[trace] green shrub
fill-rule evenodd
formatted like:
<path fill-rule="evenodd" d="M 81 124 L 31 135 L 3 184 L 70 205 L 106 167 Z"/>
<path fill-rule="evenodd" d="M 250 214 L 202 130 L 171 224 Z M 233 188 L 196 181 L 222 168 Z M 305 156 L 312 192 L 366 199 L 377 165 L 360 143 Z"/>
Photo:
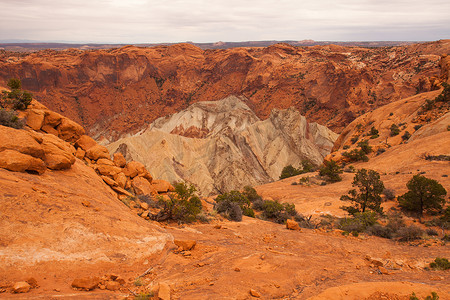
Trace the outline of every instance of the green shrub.
<path fill-rule="evenodd" d="M 379 137 L 379 132 L 373 125 L 369 133 L 369 134 L 371 137 L 371 139 L 375 139 L 375 138 Z"/>
<path fill-rule="evenodd" d="M 331 161 L 324 161 L 319 171 L 319 175 L 321 176 L 325 176 L 327 177 L 327 181 L 332 182 L 337 182 L 342 180 L 342 178 L 338 175 L 342 173 L 344 173 L 343 172 L 340 166 L 333 160 L 329 160 Z"/>
<path fill-rule="evenodd" d="M 261 197 L 254 188 L 249 186 L 245 186 L 242 192 L 242 193 L 249 201 L 253 203 L 254 202 L 257 200 L 261 200 L 262 199 Z"/>
<path fill-rule="evenodd" d="M 22 121 L 18 118 L 16 112 L 12 111 L 7 111 L 2 108 L 0 108 L 0 125 L 9 127 L 17 129 L 21 129 L 24 125 Z"/>
<path fill-rule="evenodd" d="M 231 220 L 236 221 L 242 221 L 242 214 L 250 217 L 254 217 L 255 215 L 253 211 L 250 207 L 250 203 L 249 199 L 245 195 L 245 194 L 238 191 L 232 190 L 234 191 L 217 196 L 215 200 L 217 204 L 215 208 L 220 213 Z M 247 189 L 247 193 L 251 190 Z M 236 204 L 237 205 L 239 209 L 236 208 Z M 251 191 L 252 195 L 254 193 Z M 257 201 L 258 199 L 254 200 Z"/>
<path fill-rule="evenodd" d="M 408 131 L 404 131 L 406 132 L 402 135 L 402 140 L 404 141 L 408 140 L 411 136 L 411 135 Z"/>
<path fill-rule="evenodd" d="M 283 168 L 280 176 L 279 179 L 283 179 L 291 177 L 302 174 L 302 171 L 298 169 L 293 167 L 292 165 L 288 165 Z"/>
<path fill-rule="evenodd" d="M 350 162 L 362 161 L 366 162 L 369 160 L 368 156 L 364 153 L 364 151 L 356 149 L 352 149 L 350 152 L 346 152 L 342 153 L 343 156 L 348 158 Z"/>
<path fill-rule="evenodd" d="M 11 90 L 10 92 L 6 91 L 3 92 L 2 100 L 13 105 L 13 109 L 16 110 L 24 110 L 31 104 L 32 98 L 32 94 L 26 91 L 22 91 L 21 88 L 21 83 L 19 79 L 17 79 L 11 78 L 8 82 L 8 86 Z"/>
<path fill-rule="evenodd" d="M 375 224 L 377 220 L 377 218 L 376 213 L 372 212 L 366 212 L 362 213 L 355 213 L 353 217 L 339 219 L 339 225 L 340 229 L 349 232 L 363 232 L 369 227 Z"/>
<path fill-rule="evenodd" d="M 428 296 L 422 300 L 439 300 L 439 297 L 437 293 L 435 292 L 431 292 L 431 296 Z M 409 300 L 419 300 L 419 299 L 414 292 L 410 295 L 410 296 Z"/>
<path fill-rule="evenodd" d="M 392 124 L 390 128 L 390 136 L 395 136 L 399 134 L 400 133 L 400 129 L 399 128 L 396 124 Z"/>
<path fill-rule="evenodd" d="M 288 219 L 297 215 L 297 211 L 295 209 L 295 205 L 288 203 L 279 203 L 278 201 L 268 200 L 264 200 L 261 205 L 259 202 L 255 207 L 256 201 L 254 204 L 253 208 L 256 210 L 262 211 L 262 216 L 266 219 L 271 220 L 277 223 L 283 224 Z"/>
<path fill-rule="evenodd" d="M 417 124 L 419 125 L 415 125 L 414 128 L 415 131 L 419 130 L 422 126 L 423 125 Z"/>
<path fill-rule="evenodd" d="M 438 95 L 435 99 L 436 102 L 449 102 L 450 100 L 450 84 L 449 84 L 445 82 L 443 83 L 442 84 L 443 88 L 444 88 L 440 95 Z"/>
<path fill-rule="evenodd" d="M 187 222 L 191 222 L 195 220 L 197 215 L 201 212 L 202 208 L 202 204 L 200 198 L 195 194 L 196 190 L 194 185 L 183 182 L 179 182 L 174 184 L 175 191 L 168 194 L 169 199 L 159 198 L 158 205 L 163 208 L 158 215 L 157 218 L 158 221 L 168 220 L 175 220 Z"/>
<path fill-rule="evenodd" d="M 442 258 L 436 257 L 433 263 L 432 261 L 430 264 L 430 268 L 434 270 L 449 270 L 450 268 L 450 263 L 447 258 Z"/>

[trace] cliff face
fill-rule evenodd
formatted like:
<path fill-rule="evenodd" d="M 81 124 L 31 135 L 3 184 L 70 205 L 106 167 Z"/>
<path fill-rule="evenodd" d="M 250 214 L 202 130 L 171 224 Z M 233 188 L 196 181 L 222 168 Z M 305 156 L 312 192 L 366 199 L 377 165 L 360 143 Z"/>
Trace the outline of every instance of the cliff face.
<path fill-rule="evenodd" d="M 283 110 L 274 109 L 267 120 L 261 121 L 243 101 L 245 99 L 231 96 L 219 101 L 209 101 L 196 103 L 181 112 L 156 120 L 142 133 L 116 141 L 108 146 L 110 152 L 120 151 L 128 159 L 133 159 L 144 163 L 154 176 L 170 181 L 187 180 L 197 185 L 202 193 L 206 195 L 238 189 L 246 185 L 257 185 L 278 179 L 283 167 L 289 164 L 297 166 L 302 159 L 308 159 L 318 165 L 330 151 L 337 135 L 325 127 L 314 123 L 310 123 L 294 108 Z"/>
<path fill-rule="evenodd" d="M 437 42 L 397 47 L 372 49 L 331 45 L 307 47 L 295 47 L 285 44 L 279 44 L 264 48 L 237 48 L 222 50 L 204 50 L 188 44 L 142 48 L 129 46 L 118 49 L 89 51 L 71 49 L 62 51 L 47 50 L 29 54 L 6 52 L 0 53 L 0 85 L 5 83 L 11 76 L 21 78 L 25 89 L 32 91 L 35 97 L 50 108 L 71 118 L 85 126 L 91 136 L 112 141 L 129 134 L 134 134 L 158 118 L 181 110 L 196 102 L 222 99 L 230 95 L 243 95 L 249 100 L 245 103 L 262 119 L 268 118 L 273 109 L 294 107 L 310 120 L 323 124 L 339 132 L 356 117 L 381 105 L 434 88 L 434 78 L 440 75 L 438 64 L 442 54 L 449 53 L 450 41 L 444 40 Z"/>

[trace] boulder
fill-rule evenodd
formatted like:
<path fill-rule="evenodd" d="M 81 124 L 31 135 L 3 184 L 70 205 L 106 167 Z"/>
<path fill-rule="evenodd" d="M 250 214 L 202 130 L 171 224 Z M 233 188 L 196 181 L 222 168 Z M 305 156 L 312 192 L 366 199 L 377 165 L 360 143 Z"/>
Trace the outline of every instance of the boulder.
<path fill-rule="evenodd" d="M 152 183 L 152 188 L 158 193 L 166 193 L 170 191 L 174 191 L 175 190 L 173 186 L 167 181 L 163 180 L 152 180 L 151 185 Z"/>
<path fill-rule="evenodd" d="M 42 146 L 46 155 L 44 160 L 48 168 L 55 170 L 59 170 L 68 169 L 75 163 L 75 156 L 73 155 L 74 151 L 75 151 L 71 145 L 56 136 L 50 134 L 46 134 L 43 139 Z"/>
<path fill-rule="evenodd" d="M 170 286 L 166 283 L 160 283 L 159 286 L 158 295 L 158 299 L 161 300 L 170 300 Z"/>
<path fill-rule="evenodd" d="M 114 174 L 114 179 L 121 188 L 125 188 L 127 182 L 127 178 L 123 172 L 121 172 L 119 173 L 115 175 Z"/>
<path fill-rule="evenodd" d="M 117 166 L 122 168 L 126 166 L 126 160 L 123 155 L 123 154 L 119 152 L 115 152 L 113 156 L 113 160 L 116 165 Z"/>
<path fill-rule="evenodd" d="M 296 221 L 289 219 L 286 222 L 286 228 L 292 230 L 301 230 L 300 226 L 299 225 Z"/>
<path fill-rule="evenodd" d="M 108 150 L 106 147 L 96 144 L 96 145 L 91 147 L 87 150 L 86 151 L 86 157 L 93 160 L 98 160 L 99 158 L 103 158 L 110 159 L 110 155 Z"/>
<path fill-rule="evenodd" d="M 132 181 L 132 185 L 135 191 L 136 195 L 141 195 L 154 194 L 156 193 L 151 184 L 147 179 L 141 176 L 136 176 Z"/>
<path fill-rule="evenodd" d="M 105 183 L 109 185 L 110 186 L 118 186 L 117 182 L 116 182 L 112 179 L 106 176 L 102 175 L 101 177 Z"/>
<path fill-rule="evenodd" d="M 118 290 L 120 287 L 120 283 L 116 281 L 107 281 L 105 285 L 107 290 L 114 291 Z"/>
<path fill-rule="evenodd" d="M 111 188 L 118 193 L 122 195 L 124 195 L 128 197 L 133 197 L 133 195 L 124 189 L 117 186 L 112 186 Z"/>
<path fill-rule="evenodd" d="M 82 126 L 75 122 L 67 118 L 63 118 L 61 122 L 58 126 L 59 137 L 64 140 L 70 142 L 74 142 L 80 138 L 85 132 L 84 128 Z"/>
<path fill-rule="evenodd" d="M 77 278 L 73 281 L 71 286 L 74 288 L 88 291 L 96 288 L 100 282 L 99 278 L 97 277 L 86 277 L 82 278 Z"/>
<path fill-rule="evenodd" d="M 85 157 L 86 152 L 81 148 L 77 148 L 75 153 L 75 157 L 81 160 Z"/>
<path fill-rule="evenodd" d="M 148 203 L 144 202 L 142 202 L 141 201 L 140 206 L 143 210 L 148 210 L 149 208 L 149 207 Z"/>
<path fill-rule="evenodd" d="M 99 165 L 95 165 L 96 170 L 102 175 L 113 177 L 117 174 L 121 172 L 122 170 L 121 168 L 114 166 L 113 166 L 101 164 Z"/>
<path fill-rule="evenodd" d="M 113 161 L 112 161 L 109 159 L 103 158 L 101 158 L 97 160 L 97 164 L 107 165 L 112 166 L 116 166 Z"/>
<path fill-rule="evenodd" d="M 37 288 L 39 286 L 36 279 L 32 277 L 28 278 L 26 281 L 31 287 L 32 288 Z"/>
<path fill-rule="evenodd" d="M 32 129 L 37 131 L 40 130 L 44 123 L 45 111 L 38 109 L 29 109 L 27 112 L 26 121 L 26 125 L 30 127 Z"/>
<path fill-rule="evenodd" d="M 45 155 L 42 146 L 28 133 L 26 131 L 3 126 L 0 125 L 0 151 L 7 149 L 12 150 L 41 159 L 44 159 Z"/>
<path fill-rule="evenodd" d="M 250 290 L 249 292 L 252 297 L 260 298 L 261 296 L 261 294 L 255 290 L 254 289 L 250 289 Z"/>
<path fill-rule="evenodd" d="M 0 167 L 11 171 L 18 172 L 26 172 L 24 171 L 35 172 L 41 174 L 45 172 L 46 168 L 44 161 L 38 158 L 33 157 L 29 155 L 18 152 L 14 150 L 5 150 L 0 152 Z"/>
<path fill-rule="evenodd" d="M 49 125 L 43 125 L 41 129 L 43 131 L 47 133 L 52 134 L 58 136 L 58 131 L 53 127 Z"/>
<path fill-rule="evenodd" d="M 196 245 L 196 241 L 194 240 L 174 240 L 174 244 L 179 247 L 179 250 L 182 251 L 188 251 L 194 249 L 194 248 Z"/>
<path fill-rule="evenodd" d="M 143 164 L 139 162 L 135 161 L 130 161 L 126 166 L 123 171 L 126 176 L 132 178 L 133 178 L 139 175 L 143 175 L 147 173 L 149 173 L 148 172 Z"/>
<path fill-rule="evenodd" d="M 26 282 L 24 281 L 20 281 L 22 282 L 16 282 L 13 286 L 11 290 L 12 293 L 26 293 L 30 290 L 31 286 Z"/>
<path fill-rule="evenodd" d="M 44 126 L 48 126 L 54 128 L 59 125 L 64 117 L 61 115 L 53 111 L 47 110 L 45 113 L 44 122 Z"/>
<path fill-rule="evenodd" d="M 82 135 L 75 143 L 75 146 L 81 148 L 85 151 L 86 151 L 93 147 L 97 145 L 97 142 L 92 138 L 86 135 Z"/>

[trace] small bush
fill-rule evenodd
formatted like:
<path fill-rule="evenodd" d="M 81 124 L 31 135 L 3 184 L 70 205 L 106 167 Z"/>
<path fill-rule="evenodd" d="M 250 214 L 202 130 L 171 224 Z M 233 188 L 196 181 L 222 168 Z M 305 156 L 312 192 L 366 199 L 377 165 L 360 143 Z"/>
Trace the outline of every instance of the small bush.
<path fill-rule="evenodd" d="M 423 126 L 419 124 L 414 126 L 414 130 L 416 131 L 422 127 Z"/>
<path fill-rule="evenodd" d="M 398 237 L 400 241 L 411 241 L 421 239 L 421 238 L 423 234 L 423 230 L 418 227 L 414 225 L 410 225 L 412 226 L 406 226 L 399 229 L 397 233 L 397 237 Z"/>
<path fill-rule="evenodd" d="M 253 209 L 258 211 L 262 211 L 264 207 L 264 201 L 260 199 L 261 200 L 256 200 L 256 201 L 252 203 L 252 207 Z"/>
<path fill-rule="evenodd" d="M 383 190 L 383 194 L 387 200 L 394 200 L 395 198 L 395 193 L 393 189 L 386 188 Z"/>
<path fill-rule="evenodd" d="M 372 212 L 366 212 L 362 213 L 355 213 L 353 217 L 340 219 L 339 224 L 340 229 L 349 232 L 364 232 L 368 227 L 372 226 L 376 223 L 377 219 L 376 213 Z"/>
<path fill-rule="evenodd" d="M 377 223 L 372 226 L 368 227 L 367 232 L 368 234 L 384 238 L 390 239 L 393 237 L 394 233 L 394 232 L 391 227 L 383 226 Z"/>
<path fill-rule="evenodd" d="M 253 187 L 249 186 L 245 186 L 242 192 L 242 193 L 249 201 L 253 203 L 254 202 L 257 200 L 261 200 L 262 199 L 261 197 Z"/>
<path fill-rule="evenodd" d="M 426 234 L 429 236 L 438 236 L 438 232 L 434 229 L 433 228 L 430 228 L 426 229 Z"/>
<path fill-rule="evenodd" d="M 16 113 L 13 111 L 7 111 L 1 108 L 0 109 L 0 125 L 17 129 L 21 129 L 24 125 L 22 121 L 18 118 Z"/>
<path fill-rule="evenodd" d="M 322 166 L 319 171 L 319 175 L 321 176 L 325 176 L 327 177 L 327 181 L 332 182 L 337 182 L 342 180 L 342 178 L 338 175 L 344 172 L 342 170 L 341 168 L 337 163 L 336 161 L 332 160 L 329 161 L 324 161 Z"/>
<path fill-rule="evenodd" d="M 284 167 L 279 178 L 280 180 L 283 179 L 295 176 L 302 174 L 302 172 L 301 170 L 296 168 L 291 165 L 289 165 Z"/>
<path fill-rule="evenodd" d="M 359 137 L 360 136 L 353 136 L 350 141 L 351 141 L 352 144 L 354 144 L 358 141 Z"/>
<path fill-rule="evenodd" d="M 434 260 L 435 261 L 430 263 L 430 268 L 434 270 L 449 270 L 450 268 L 450 262 L 445 258 L 440 258 L 438 257 Z"/>
<path fill-rule="evenodd" d="M 249 199 L 245 195 L 245 194 L 238 191 L 231 191 L 231 192 L 220 195 L 215 199 L 216 203 L 217 203 L 215 207 L 217 211 L 227 218 L 234 221 L 241 221 L 243 214 L 250 217 L 255 217 L 254 211 L 250 207 L 250 203 Z M 256 199 L 255 202 L 260 200 L 261 199 Z M 250 192 L 249 188 L 246 192 Z M 251 192 L 253 195 L 253 190 Z M 239 208 L 237 210 L 236 206 Z"/>
<path fill-rule="evenodd" d="M 372 126 L 370 131 L 369 134 L 371 136 L 371 140 L 372 139 L 379 137 L 379 131 L 373 126 Z"/>
<path fill-rule="evenodd" d="M 367 162 L 369 160 L 368 156 L 364 153 L 364 151 L 356 149 L 354 149 L 349 152 L 346 152 L 342 153 L 343 156 L 348 158 L 350 162 L 354 162 L 361 161 Z"/>
<path fill-rule="evenodd" d="M 400 133 L 400 129 L 399 128 L 396 124 L 392 124 L 390 128 L 390 136 L 395 136 L 399 134 Z"/>
<path fill-rule="evenodd" d="M 26 91 L 22 91 L 21 88 L 21 83 L 19 79 L 11 78 L 8 82 L 8 86 L 11 90 L 10 92 L 4 91 L 3 93 L 2 100 L 13 105 L 13 109 L 16 110 L 24 110 L 31 104 L 32 98 L 32 94 Z"/>
<path fill-rule="evenodd" d="M 277 201 L 265 200 L 261 203 L 257 202 L 253 203 L 253 207 L 255 210 L 262 211 L 262 216 L 266 219 L 271 220 L 277 223 L 283 224 L 288 219 L 297 215 L 297 211 L 295 209 L 295 205 L 288 203 L 280 203 Z"/>
<path fill-rule="evenodd" d="M 435 99 L 436 102 L 449 102 L 450 100 L 450 84 L 449 84 L 445 82 L 443 83 L 442 84 L 443 88 L 444 88 L 440 95 L 438 95 Z"/>
<path fill-rule="evenodd" d="M 406 132 L 402 135 L 402 140 L 404 141 L 408 140 L 411 136 L 411 135 L 408 131 L 404 131 Z"/>
<path fill-rule="evenodd" d="M 392 232 L 396 232 L 402 228 L 406 226 L 403 219 L 402 215 L 398 213 L 394 214 L 388 215 L 388 224 L 385 226 L 392 230 Z"/>
<path fill-rule="evenodd" d="M 195 220 L 197 216 L 202 210 L 202 204 L 200 198 L 195 194 L 196 190 L 194 185 L 182 182 L 173 184 L 176 191 L 169 193 L 169 199 L 165 199 L 159 196 L 158 204 L 162 209 L 156 218 L 156 220 L 160 221 L 169 220 L 174 220 L 187 222 L 191 222 Z"/>

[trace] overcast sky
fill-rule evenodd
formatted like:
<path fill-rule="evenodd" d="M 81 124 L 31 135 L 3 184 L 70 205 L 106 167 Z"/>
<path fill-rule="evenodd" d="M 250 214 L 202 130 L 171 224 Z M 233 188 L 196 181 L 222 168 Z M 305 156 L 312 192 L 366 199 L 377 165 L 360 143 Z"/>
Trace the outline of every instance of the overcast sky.
<path fill-rule="evenodd" d="M 299 40 L 308 39 L 334 41 L 368 41 L 379 40 L 424 41 L 450 38 L 450 0 L 308 0 L 176 0 L 0 0 L 1 15 L 0 20 L 0 40 L 21 39 L 45 41 L 93 42 L 106 43 L 142 43 L 191 41 L 196 42 L 275 40 Z"/>

